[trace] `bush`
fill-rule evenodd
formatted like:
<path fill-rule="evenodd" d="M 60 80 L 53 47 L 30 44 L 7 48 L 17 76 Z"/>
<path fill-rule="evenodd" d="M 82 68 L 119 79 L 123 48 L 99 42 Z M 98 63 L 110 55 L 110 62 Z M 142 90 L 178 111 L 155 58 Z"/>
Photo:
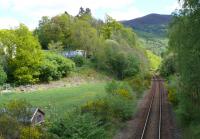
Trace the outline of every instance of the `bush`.
<path fill-rule="evenodd" d="M 124 121 L 128 119 L 133 115 L 134 105 L 134 96 L 130 87 L 127 83 L 121 82 L 114 82 L 114 81 L 110 83 L 106 86 L 107 96 L 103 98 L 96 100 L 97 101 L 88 102 L 86 105 L 82 106 L 82 112 L 90 112 L 101 119 L 101 120 L 105 122 L 103 123 L 115 121 L 116 122 Z"/>
<path fill-rule="evenodd" d="M 168 100 L 175 106 L 177 106 L 179 102 L 179 98 L 180 96 L 178 94 L 178 77 L 176 76 L 170 76 L 169 79 L 167 86 L 168 94 Z"/>
<path fill-rule="evenodd" d="M 0 85 L 1 85 L 6 82 L 7 78 L 7 76 L 2 67 L 0 65 Z"/>
<path fill-rule="evenodd" d="M 6 104 L 4 108 L 7 111 L 3 113 L 0 113 L 0 135 L 2 134 L 6 139 L 13 138 L 11 139 L 18 138 L 19 138 L 20 134 L 21 134 L 20 129 L 23 125 L 23 124 L 27 123 L 27 117 L 30 117 L 30 104 L 28 103 L 24 100 L 12 100 Z M 18 121 L 21 120 L 20 122 Z"/>
<path fill-rule="evenodd" d="M 41 128 L 45 128 L 42 126 L 34 126 L 36 127 L 28 126 L 22 126 L 20 129 L 20 139 L 30 139 L 28 138 L 35 139 L 60 139 L 59 137 L 46 131 L 46 128 L 45 130 Z"/>
<path fill-rule="evenodd" d="M 106 92 L 110 95 L 118 95 L 125 98 L 133 98 L 133 92 L 131 88 L 128 84 L 129 83 L 121 82 L 112 81 L 112 82 L 107 84 L 106 88 Z"/>
<path fill-rule="evenodd" d="M 20 133 L 19 129 L 19 125 L 15 118 L 12 117 L 5 114 L 1 115 L 0 116 L 0 135 L 1 135 L 6 139 L 13 139 L 18 138 Z"/>
<path fill-rule="evenodd" d="M 120 96 L 110 96 L 107 100 L 109 108 L 109 113 L 110 117 L 111 117 L 116 120 L 119 121 L 125 121 L 131 118 L 133 114 L 134 108 L 133 100 L 127 99 Z"/>
<path fill-rule="evenodd" d="M 169 77 L 171 75 L 175 74 L 176 70 L 175 65 L 176 67 L 175 62 L 175 60 L 174 55 L 170 54 L 172 55 L 169 55 L 163 60 L 160 68 L 160 72 L 161 76 L 165 77 Z"/>
<path fill-rule="evenodd" d="M 142 75 L 137 75 L 137 76 L 127 79 L 126 79 L 129 84 L 132 88 L 132 89 L 138 93 L 138 95 L 142 93 L 149 85 L 149 79 L 146 79 L 145 81 L 144 77 L 140 76 Z"/>
<path fill-rule="evenodd" d="M 86 61 L 85 57 L 81 56 L 77 56 L 79 55 L 76 56 L 73 58 L 72 59 L 75 63 L 77 67 L 80 67 L 84 65 Z"/>
<path fill-rule="evenodd" d="M 52 81 L 52 80 L 61 78 L 61 76 L 62 75 L 58 74 L 57 70 L 57 66 L 50 61 L 49 60 L 45 60 L 41 63 L 43 63 L 40 67 L 40 77 L 39 75 L 40 81 L 44 82 L 45 81 L 47 82 Z"/>
<path fill-rule="evenodd" d="M 183 133 L 182 131 L 182 135 L 183 139 L 190 139 L 188 138 L 193 139 L 199 139 L 200 137 L 200 125 L 198 124 L 192 124 L 184 128 Z"/>
<path fill-rule="evenodd" d="M 31 108 L 32 108 L 30 104 L 25 100 L 23 100 L 19 99 L 21 100 L 16 100 L 8 101 L 10 102 L 6 104 L 6 108 L 5 106 L 8 115 L 13 117 L 14 118 L 18 120 L 20 119 L 20 123 L 25 124 L 27 124 L 27 117 L 30 117 L 31 113 Z"/>
<path fill-rule="evenodd" d="M 123 121 L 128 119 L 132 116 L 133 112 L 133 107 L 134 99 L 135 97 L 131 88 L 126 82 L 117 82 L 113 81 L 113 82 L 107 84 L 106 89 L 106 91 L 108 94 L 107 98 L 104 100 L 107 101 L 109 109 L 109 113 L 113 118 L 118 120 L 121 121 L 121 120 Z"/>
<path fill-rule="evenodd" d="M 1 134 L 5 139 L 18 139 L 16 138 L 24 139 L 31 138 L 29 137 L 36 139 L 59 139 L 57 137 L 45 131 L 47 129 L 42 126 L 38 126 L 32 127 L 28 121 L 27 122 L 27 118 L 29 119 L 32 115 L 32 107 L 29 103 L 24 100 L 13 100 L 9 102 L 4 106 L 5 111 L 3 114 L 1 111 L 0 116 L 0 136 L 1 138 Z"/>
<path fill-rule="evenodd" d="M 91 113 L 95 116 L 101 119 L 101 121 L 103 121 L 105 123 L 111 119 L 113 118 L 109 116 L 111 116 L 110 113 L 109 109 L 108 102 L 105 98 L 101 99 L 98 99 L 94 101 L 90 101 L 86 103 L 86 104 L 81 107 L 82 112 L 85 113 Z"/>
<path fill-rule="evenodd" d="M 96 67 L 101 70 L 103 70 L 107 72 L 109 72 L 115 76 L 119 79 L 123 79 L 127 77 L 134 76 L 140 72 L 139 64 L 139 60 L 137 56 L 136 54 L 135 56 L 133 49 L 131 48 L 120 46 L 120 44 L 115 41 L 111 40 L 108 40 L 105 45 L 105 47 L 100 50 L 97 51 L 95 55 L 94 62 L 95 64 L 96 62 Z"/>
<path fill-rule="evenodd" d="M 151 51 L 147 50 L 146 52 L 149 60 L 150 68 L 151 71 L 154 72 L 158 69 L 160 65 L 162 60 L 161 57 L 158 56 L 152 53 Z"/>
<path fill-rule="evenodd" d="M 176 95 L 178 95 L 176 91 L 178 91 L 174 88 L 168 88 L 168 98 L 171 103 L 175 106 L 179 105 L 178 104 L 178 96 Z"/>
<path fill-rule="evenodd" d="M 1 135 L 0 134 L 0 139 L 4 139 L 5 138 Z"/>
<path fill-rule="evenodd" d="M 136 75 L 139 71 L 139 62 L 138 64 L 137 60 L 134 56 L 127 54 L 118 52 L 114 52 L 111 56 L 112 57 L 108 57 L 107 62 L 108 64 L 109 62 L 110 67 L 109 67 L 113 72 L 119 79 L 125 79 L 123 78 L 128 77 Z"/>
<path fill-rule="evenodd" d="M 39 74 L 38 67 L 42 58 L 40 45 L 36 37 L 33 36 L 31 31 L 29 31 L 27 27 L 21 24 L 18 28 L 9 30 L 1 30 L 0 33 L 0 41 L 2 45 L 2 46 L 7 48 L 7 51 L 5 55 L 6 69 L 7 67 L 6 71 L 8 76 L 8 80 L 11 82 L 15 82 L 19 84 L 22 84 L 35 83 L 39 81 Z"/>
<path fill-rule="evenodd" d="M 41 139 L 42 134 L 37 128 L 31 127 L 23 127 L 22 129 L 21 127 L 20 135 L 20 139 L 27 139 L 31 137 L 31 138 L 36 139 Z"/>
<path fill-rule="evenodd" d="M 39 81 L 39 78 L 38 77 L 40 73 L 39 74 L 38 68 L 36 68 L 37 70 L 33 73 L 32 74 L 33 70 L 34 69 L 29 70 L 31 69 L 27 67 L 20 67 L 18 68 L 13 72 L 15 77 L 15 82 L 18 84 L 25 84 L 30 83 L 28 84 L 33 84 Z"/>
<path fill-rule="evenodd" d="M 75 66 L 74 62 L 71 61 L 71 60 L 64 57 L 60 55 L 52 53 L 47 53 L 45 57 L 46 57 L 46 59 L 52 62 L 53 62 L 53 64 L 57 65 L 57 68 L 58 72 L 62 75 L 62 77 L 66 76 L 73 70 Z"/>
<path fill-rule="evenodd" d="M 40 81 L 46 81 L 48 82 L 52 80 L 57 80 L 63 77 L 66 77 L 73 69 L 74 71 L 75 66 L 74 62 L 60 55 L 52 53 L 45 53 L 45 57 L 40 67 L 40 77 L 39 75 Z"/>
<path fill-rule="evenodd" d="M 105 130 L 104 129 L 101 125 L 101 122 L 92 115 L 88 113 L 86 114 L 82 114 L 79 112 L 73 112 L 75 113 L 68 114 L 65 118 L 58 121 L 53 124 L 49 131 L 50 132 L 64 139 L 64 138 L 71 139 L 102 139 L 106 138 Z"/>

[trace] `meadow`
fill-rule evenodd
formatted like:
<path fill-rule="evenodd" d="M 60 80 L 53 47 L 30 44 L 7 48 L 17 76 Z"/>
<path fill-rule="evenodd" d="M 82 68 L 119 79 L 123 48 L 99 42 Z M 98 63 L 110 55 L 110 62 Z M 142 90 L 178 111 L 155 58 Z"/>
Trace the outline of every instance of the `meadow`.
<path fill-rule="evenodd" d="M 49 119 L 49 118 L 53 119 L 61 117 L 63 117 L 66 113 L 83 104 L 90 100 L 92 100 L 98 97 L 103 97 L 105 94 L 105 82 L 100 82 L 102 83 L 88 83 L 84 84 L 74 87 L 66 88 L 62 88 L 50 89 L 42 91 L 38 91 L 29 93 L 14 93 L 4 94 L 0 96 L 0 104 L 1 106 L 5 104 L 11 100 L 24 99 L 33 105 L 33 107 L 38 107 L 42 109 L 46 114 L 46 118 Z"/>

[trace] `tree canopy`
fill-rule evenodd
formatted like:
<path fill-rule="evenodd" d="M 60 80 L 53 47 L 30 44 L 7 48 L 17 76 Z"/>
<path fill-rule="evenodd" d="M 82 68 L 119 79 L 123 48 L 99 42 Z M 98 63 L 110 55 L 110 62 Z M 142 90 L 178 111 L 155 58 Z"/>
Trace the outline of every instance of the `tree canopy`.
<path fill-rule="evenodd" d="M 31 83 L 34 83 L 38 81 L 38 78 L 39 74 L 37 68 L 37 67 L 40 63 L 42 57 L 41 52 L 40 45 L 38 41 L 32 34 L 28 29 L 27 27 L 21 24 L 20 27 L 15 30 L 5 30 L 0 32 L 0 42 L 2 43 L 6 50 L 5 54 L 6 56 L 7 65 L 6 70 L 8 74 L 9 80 L 15 80 L 22 84 L 28 81 Z"/>
<path fill-rule="evenodd" d="M 39 23 L 39 27 L 35 30 L 35 34 L 39 39 L 44 50 L 45 49 L 51 49 L 57 47 L 57 51 L 59 49 L 57 44 L 62 44 L 65 50 L 69 51 L 72 50 L 85 50 L 88 58 L 91 58 L 94 64 L 98 69 L 102 69 L 122 79 L 126 77 L 136 75 L 139 71 L 144 72 L 148 71 L 148 58 L 145 50 L 141 48 L 138 40 L 136 35 L 132 29 L 124 27 L 123 25 L 115 20 L 111 17 L 107 15 L 105 22 L 96 19 L 92 17 L 91 10 L 87 8 L 85 9 L 81 7 L 76 17 L 71 16 L 66 12 L 51 18 L 45 17 L 42 18 Z M 112 44 L 108 42 L 115 42 Z M 125 66 L 120 66 L 122 64 Z M 110 68 L 111 70 L 107 69 Z M 126 70 L 124 69 L 129 68 Z"/>
<path fill-rule="evenodd" d="M 200 114 L 199 112 L 200 104 L 200 75 L 199 68 L 200 70 L 200 42 L 199 38 L 200 34 L 199 29 L 200 31 L 200 7 L 199 0 L 183 0 L 184 4 L 182 9 L 174 13 L 174 20 L 170 26 L 169 37 L 170 37 L 169 46 L 170 44 L 170 49 L 173 53 L 176 61 L 176 70 L 178 77 L 179 81 L 178 85 L 179 99 L 180 104 L 179 105 L 179 115 L 183 123 L 187 126 L 191 124 L 196 126 L 200 124 L 193 124 L 198 123 Z M 195 135 L 199 135 L 196 132 Z M 200 138 L 197 136 L 194 138 Z"/>

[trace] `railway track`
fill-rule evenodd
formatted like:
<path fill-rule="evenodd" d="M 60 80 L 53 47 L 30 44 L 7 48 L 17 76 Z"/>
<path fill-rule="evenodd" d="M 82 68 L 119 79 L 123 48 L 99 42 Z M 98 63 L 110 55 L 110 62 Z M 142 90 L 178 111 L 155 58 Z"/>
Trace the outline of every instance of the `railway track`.
<path fill-rule="evenodd" d="M 162 81 L 163 81 L 162 79 L 158 77 L 154 77 L 153 79 L 153 83 L 151 93 L 152 94 L 148 109 L 146 115 L 144 125 L 142 129 L 142 133 L 140 137 L 140 139 L 161 139 L 162 137 L 161 133 L 162 133 L 162 98 L 163 93 L 164 89 Z"/>
<path fill-rule="evenodd" d="M 134 118 L 127 123 L 127 127 L 122 130 L 114 139 L 179 139 L 180 137 L 178 132 L 177 131 L 175 121 L 173 117 L 173 114 L 171 106 L 169 102 L 168 103 L 167 95 L 168 95 L 167 91 L 164 87 L 164 80 L 163 80 L 159 77 L 154 77 L 152 80 L 151 88 L 150 90 L 139 103 L 138 106 L 139 109 Z"/>

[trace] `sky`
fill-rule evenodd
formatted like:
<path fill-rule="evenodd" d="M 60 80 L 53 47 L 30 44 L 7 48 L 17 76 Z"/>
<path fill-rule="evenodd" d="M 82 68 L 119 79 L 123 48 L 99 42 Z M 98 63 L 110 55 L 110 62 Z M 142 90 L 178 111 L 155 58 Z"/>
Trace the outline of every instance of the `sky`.
<path fill-rule="evenodd" d="M 21 23 L 26 24 L 31 30 L 38 26 L 38 22 L 42 16 L 47 16 L 51 17 L 62 13 L 65 11 L 72 15 L 77 15 L 80 7 L 86 8 L 90 8 L 94 17 L 98 19 L 104 20 L 106 14 L 111 16 L 117 20 L 127 20 L 132 19 L 146 15 L 151 13 L 166 14 L 171 14 L 175 9 L 179 7 L 177 0 L 97 0 L 58 0 L 0 0 L 0 29 L 8 28 L 12 28 L 17 26 Z"/>

